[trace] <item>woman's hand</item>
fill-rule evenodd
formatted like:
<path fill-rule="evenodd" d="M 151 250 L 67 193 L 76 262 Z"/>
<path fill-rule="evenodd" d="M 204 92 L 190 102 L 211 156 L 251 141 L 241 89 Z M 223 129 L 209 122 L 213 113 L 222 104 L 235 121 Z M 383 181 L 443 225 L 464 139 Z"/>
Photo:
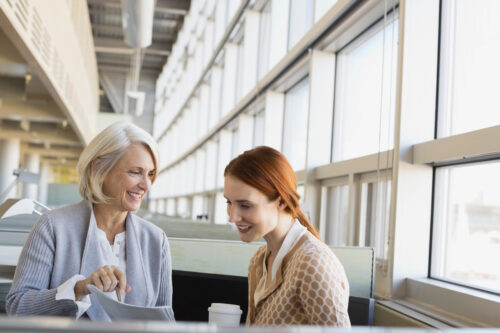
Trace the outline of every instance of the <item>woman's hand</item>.
<path fill-rule="evenodd" d="M 114 290 L 119 285 L 121 293 L 129 292 L 131 288 L 126 282 L 126 277 L 124 273 L 119 270 L 117 266 L 105 265 L 94 272 L 87 278 L 76 283 L 74 288 L 75 296 L 75 300 L 78 301 L 83 297 L 91 293 L 90 292 L 87 287 L 88 284 L 92 284 L 101 290 L 105 292 L 109 292 Z"/>

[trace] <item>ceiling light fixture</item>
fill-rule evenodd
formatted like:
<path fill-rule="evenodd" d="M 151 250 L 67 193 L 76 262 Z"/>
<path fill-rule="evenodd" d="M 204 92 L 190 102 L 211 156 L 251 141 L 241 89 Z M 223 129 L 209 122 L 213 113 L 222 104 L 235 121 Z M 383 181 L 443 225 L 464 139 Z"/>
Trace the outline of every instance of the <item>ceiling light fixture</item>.
<path fill-rule="evenodd" d="M 152 42 L 153 23 L 155 2 L 154 0 L 121 0 L 122 8 L 122 24 L 124 32 L 124 39 L 127 44 L 134 48 L 144 48 L 150 46 Z"/>

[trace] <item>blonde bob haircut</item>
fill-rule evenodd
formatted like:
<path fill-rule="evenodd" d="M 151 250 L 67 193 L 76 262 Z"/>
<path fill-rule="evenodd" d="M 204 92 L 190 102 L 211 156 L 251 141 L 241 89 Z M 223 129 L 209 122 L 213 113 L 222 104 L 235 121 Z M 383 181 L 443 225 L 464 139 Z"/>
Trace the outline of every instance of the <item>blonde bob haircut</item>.
<path fill-rule="evenodd" d="M 118 122 L 109 126 L 103 130 L 96 136 L 92 140 L 81 153 L 77 166 L 79 178 L 79 193 L 84 199 L 96 204 L 109 202 L 110 198 L 105 195 L 102 190 L 102 182 L 115 165 L 122 157 L 127 148 L 134 144 L 142 144 L 147 147 L 153 159 L 155 169 L 158 170 L 158 147 L 156 141 L 144 130 L 131 123 L 122 122 Z M 156 171 L 155 173 L 152 182 L 156 179 Z"/>

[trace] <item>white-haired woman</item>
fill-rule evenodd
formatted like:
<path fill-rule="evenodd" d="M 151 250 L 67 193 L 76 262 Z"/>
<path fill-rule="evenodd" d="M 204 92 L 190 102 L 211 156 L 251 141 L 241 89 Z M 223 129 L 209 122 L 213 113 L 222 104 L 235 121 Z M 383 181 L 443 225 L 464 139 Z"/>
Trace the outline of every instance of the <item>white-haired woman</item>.
<path fill-rule="evenodd" d="M 126 123 L 115 123 L 98 134 L 82 152 L 77 167 L 80 178 L 79 191 L 84 200 L 77 204 L 53 210 L 41 216 L 30 233 L 19 260 L 11 289 L 6 299 L 7 314 L 20 315 L 58 315 L 76 318 L 87 317 L 93 320 L 109 320 L 108 316 L 90 294 L 87 285 L 93 284 L 113 297 L 117 297 L 113 291 L 118 287 L 123 301 L 129 304 L 144 306 L 155 306 L 172 305 L 171 257 L 167 238 L 163 230 L 131 213 L 140 207 L 141 201 L 156 178 L 158 163 L 157 144 L 147 132 L 132 124 Z"/>

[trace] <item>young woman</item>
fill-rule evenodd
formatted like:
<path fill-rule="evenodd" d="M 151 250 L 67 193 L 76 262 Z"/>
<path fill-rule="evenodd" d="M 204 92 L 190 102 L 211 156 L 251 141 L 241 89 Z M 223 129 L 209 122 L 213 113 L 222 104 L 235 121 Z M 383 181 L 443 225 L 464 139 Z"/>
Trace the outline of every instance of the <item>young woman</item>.
<path fill-rule="evenodd" d="M 137 210 L 156 177 L 158 155 L 156 142 L 148 133 L 133 124 L 115 123 L 98 134 L 82 152 L 77 166 L 80 178 L 79 191 L 84 200 L 77 204 L 52 210 L 41 216 L 33 228 L 20 256 L 11 289 L 6 299 L 6 313 L 13 315 L 53 315 L 109 321 L 109 317 L 89 293 L 87 286 L 91 284 L 106 292 L 110 292 L 119 287 L 122 300 L 129 304 L 144 306 L 172 305 L 171 259 L 167 237 L 161 229 L 133 214 Z M 108 295 L 114 299 L 117 295 L 113 292 Z"/>
<path fill-rule="evenodd" d="M 249 298 L 247 324 L 266 325 L 329 325 L 351 327 L 347 311 L 349 294 L 349 285 L 342 265 L 327 245 L 320 240 L 318 234 L 300 208 L 296 176 L 288 161 L 281 153 L 269 147 L 261 146 L 243 153 L 228 164 L 224 173 L 225 178 L 224 195 L 227 200 L 227 209 L 230 222 L 235 223 L 242 241 L 251 242 L 263 237 L 267 244 L 259 249 L 251 260 L 249 268 Z"/>

